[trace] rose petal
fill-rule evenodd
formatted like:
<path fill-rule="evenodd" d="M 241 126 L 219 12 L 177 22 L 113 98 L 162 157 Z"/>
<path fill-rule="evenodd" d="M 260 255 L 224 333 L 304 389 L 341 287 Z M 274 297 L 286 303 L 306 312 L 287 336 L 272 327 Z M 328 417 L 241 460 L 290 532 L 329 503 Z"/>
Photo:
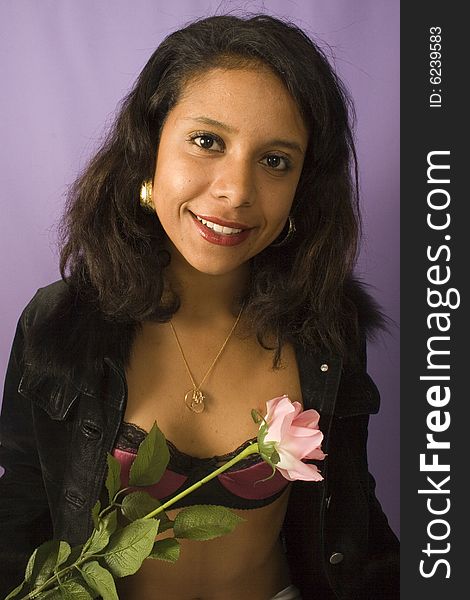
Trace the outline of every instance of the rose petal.
<path fill-rule="evenodd" d="M 264 441 L 275 441 L 280 442 L 285 435 L 286 431 L 290 428 L 294 417 L 295 410 L 288 397 L 285 396 L 273 399 L 267 402 L 267 411 L 266 420 L 268 424 L 268 432 Z"/>
<path fill-rule="evenodd" d="M 289 428 L 289 434 L 293 435 L 297 437 L 302 437 L 311 436 L 313 431 L 321 431 L 317 428 L 297 427 L 293 425 Z"/>
<path fill-rule="evenodd" d="M 297 463 L 302 462 L 298 458 L 294 456 L 283 448 L 279 448 L 278 451 L 280 459 L 276 466 L 278 468 L 288 470 L 293 469 Z"/>
<path fill-rule="evenodd" d="M 314 481 L 321 481 L 323 478 L 315 465 L 308 465 L 297 459 L 288 453 L 280 449 L 279 453 L 280 457 L 280 462 L 275 466 L 287 480 L 293 481 L 295 480 Z"/>
<path fill-rule="evenodd" d="M 321 481 L 323 478 L 319 472 L 317 466 L 302 462 L 303 459 L 311 459 L 322 460 L 326 456 L 321 449 L 321 444 L 323 440 L 323 434 L 318 427 L 320 416 L 315 409 L 302 410 L 302 405 L 298 402 L 291 402 L 287 396 L 281 396 L 268 401 L 267 406 L 266 421 L 269 427 L 263 442 L 275 442 L 275 448 L 279 455 L 280 460 L 276 467 L 286 479 L 293 481 L 299 479 L 307 481 Z"/>
<path fill-rule="evenodd" d="M 322 448 L 316 448 L 302 458 L 308 459 L 323 460 L 326 458 L 327 454 L 324 453 L 321 449 Z"/>
<path fill-rule="evenodd" d="M 302 468 L 288 471 L 279 470 L 284 477 L 290 481 L 300 480 L 307 481 L 322 481 L 323 479 L 322 475 L 319 472 L 316 465 L 308 465 L 304 463 L 300 463 L 302 466 Z"/>
<path fill-rule="evenodd" d="M 279 442 L 279 447 L 287 452 L 299 460 L 307 457 L 311 458 L 310 454 L 320 448 L 323 438 L 323 434 L 318 430 L 314 430 L 310 436 L 298 437 L 291 435 L 292 431 Z"/>
<path fill-rule="evenodd" d="M 277 406 L 288 396 L 285 395 L 283 396 L 276 397 L 266 402 L 267 408 L 267 415 L 272 414 Z"/>
<path fill-rule="evenodd" d="M 294 417 L 292 425 L 298 427 L 303 427 L 315 429 L 318 428 L 318 423 L 320 418 L 320 414 L 316 410 L 312 409 L 307 409 Z"/>

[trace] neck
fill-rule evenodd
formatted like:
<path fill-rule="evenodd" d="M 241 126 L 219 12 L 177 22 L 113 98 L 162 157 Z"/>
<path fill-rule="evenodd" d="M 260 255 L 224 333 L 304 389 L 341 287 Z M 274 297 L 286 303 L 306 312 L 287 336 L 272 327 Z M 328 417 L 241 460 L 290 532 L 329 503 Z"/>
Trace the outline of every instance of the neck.
<path fill-rule="evenodd" d="M 172 256 L 171 262 L 166 272 L 167 279 L 173 291 L 179 296 L 181 303 L 177 316 L 178 320 L 189 319 L 193 321 L 200 320 L 206 323 L 227 319 L 231 319 L 239 313 L 239 300 L 244 294 L 247 288 L 250 272 L 250 264 L 245 264 L 235 271 L 221 275 L 214 275 L 203 273 L 193 268 L 182 256 L 175 252 Z"/>

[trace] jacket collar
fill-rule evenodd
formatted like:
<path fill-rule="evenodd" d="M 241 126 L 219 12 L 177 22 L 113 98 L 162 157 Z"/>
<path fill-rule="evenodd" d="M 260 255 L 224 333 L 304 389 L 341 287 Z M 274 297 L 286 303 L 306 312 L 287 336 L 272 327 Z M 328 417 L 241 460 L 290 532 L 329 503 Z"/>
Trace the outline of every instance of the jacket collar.
<path fill-rule="evenodd" d="M 116 323 L 110 320 L 100 311 L 80 301 L 71 292 L 66 283 L 60 280 L 39 290 L 24 312 L 25 342 L 24 354 L 25 366 L 19 389 L 23 393 L 30 393 L 53 418 L 64 419 L 80 393 L 99 399 L 103 393 L 104 376 L 116 377 L 125 395 L 126 389 L 124 369 L 138 325 L 134 323 Z M 314 408 L 324 415 L 333 415 L 335 411 L 335 402 L 342 371 L 342 362 L 338 356 L 321 355 L 303 347 L 294 340 L 296 354 L 305 408 Z M 362 325 L 364 329 L 378 321 L 377 312 L 371 299 L 359 284 L 352 282 L 351 295 L 364 316 Z M 366 412 L 376 412 L 367 405 L 359 410 Z"/>
<path fill-rule="evenodd" d="M 124 412 L 127 395 L 127 387 L 124 363 L 117 354 L 105 356 L 103 360 L 104 366 L 102 373 L 91 370 L 75 371 L 68 376 L 45 375 L 40 378 L 31 364 L 26 364 L 18 388 L 19 393 L 33 401 L 45 411 L 53 420 L 64 420 L 69 414 L 73 406 L 82 394 L 95 398 L 98 403 L 105 393 L 104 379 L 106 382 L 106 402 L 114 408 Z M 294 343 L 305 410 L 312 407 L 321 414 L 320 427 L 325 436 L 324 448 L 327 447 L 332 418 L 334 413 L 338 387 L 341 378 L 342 362 L 339 357 L 315 354 L 308 351 L 298 343 Z"/>

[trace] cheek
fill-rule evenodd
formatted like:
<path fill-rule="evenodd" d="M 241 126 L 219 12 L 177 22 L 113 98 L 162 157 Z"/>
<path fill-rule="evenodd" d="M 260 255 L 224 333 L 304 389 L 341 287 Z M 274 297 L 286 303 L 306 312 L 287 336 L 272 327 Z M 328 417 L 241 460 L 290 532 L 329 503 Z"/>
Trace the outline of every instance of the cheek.
<path fill-rule="evenodd" d="M 155 172 L 154 181 L 154 201 L 156 205 L 169 204 L 176 208 L 183 203 L 191 200 L 202 194 L 209 184 L 210 176 L 200 165 L 195 165 L 190 157 L 183 157 L 169 162 L 165 159 L 158 162 Z"/>
<path fill-rule="evenodd" d="M 275 192 L 270 194 L 265 205 L 265 214 L 274 225 L 278 225 L 286 220 L 291 210 L 296 189 L 295 186 L 290 185 L 281 190 L 276 188 Z"/>

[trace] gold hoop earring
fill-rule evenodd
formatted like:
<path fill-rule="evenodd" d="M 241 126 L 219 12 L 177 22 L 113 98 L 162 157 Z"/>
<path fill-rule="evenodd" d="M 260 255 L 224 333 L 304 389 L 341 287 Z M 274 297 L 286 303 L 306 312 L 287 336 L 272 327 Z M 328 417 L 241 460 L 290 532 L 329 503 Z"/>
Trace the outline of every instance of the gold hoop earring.
<path fill-rule="evenodd" d="M 156 212 L 152 200 L 152 184 L 151 180 L 147 180 L 142 183 L 140 191 L 140 204 L 145 211 L 150 212 Z"/>
<path fill-rule="evenodd" d="M 282 238 L 279 242 L 275 243 L 273 243 L 269 246 L 274 247 L 280 247 L 286 245 L 291 238 L 292 238 L 295 233 L 296 229 L 293 215 L 289 215 L 288 220 L 288 229 L 287 233 L 284 238 Z"/>

